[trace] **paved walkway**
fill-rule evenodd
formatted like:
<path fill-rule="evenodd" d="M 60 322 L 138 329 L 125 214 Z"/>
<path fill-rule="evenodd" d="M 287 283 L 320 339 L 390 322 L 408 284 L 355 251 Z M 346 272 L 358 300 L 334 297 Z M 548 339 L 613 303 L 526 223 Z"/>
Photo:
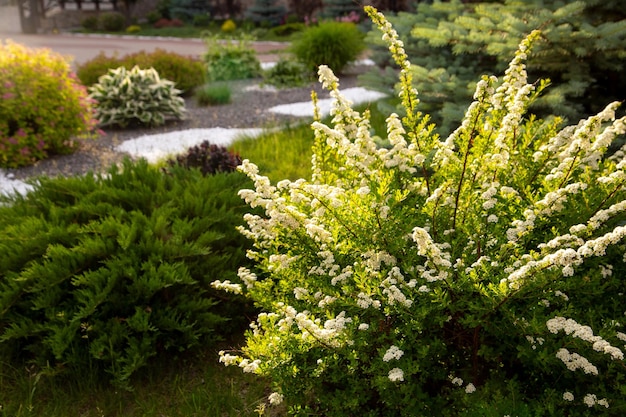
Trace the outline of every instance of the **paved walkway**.
<path fill-rule="evenodd" d="M 74 63 L 81 64 L 93 58 L 102 52 L 110 56 L 116 52 L 121 56 L 141 51 L 151 52 L 158 48 L 186 55 L 200 57 L 206 50 L 206 46 L 201 39 L 189 39 L 142 37 L 103 35 L 88 35 L 61 33 L 55 34 L 23 34 L 21 31 L 17 6 L 0 6 L 0 40 L 4 41 L 8 39 L 33 48 L 47 48 L 70 57 Z M 257 56 L 261 62 L 275 62 L 278 58 L 277 51 L 284 49 L 287 45 L 283 43 L 271 42 L 255 42 L 251 45 L 257 50 Z"/>

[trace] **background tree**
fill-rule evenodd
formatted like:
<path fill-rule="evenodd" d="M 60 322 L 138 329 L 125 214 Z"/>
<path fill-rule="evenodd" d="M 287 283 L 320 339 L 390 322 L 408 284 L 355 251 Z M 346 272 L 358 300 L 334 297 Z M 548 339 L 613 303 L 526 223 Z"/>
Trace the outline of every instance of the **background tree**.
<path fill-rule="evenodd" d="M 271 26 L 275 26 L 280 24 L 286 13 L 286 8 L 278 3 L 276 0 L 256 0 L 254 4 L 247 8 L 244 14 L 245 18 L 249 19 L 257 24 Z"/>
<path fill-rule="evenodd" d="M 240 0 L 205 0 L 209 4 L 212 16 L 227 17 L 233 17 L 239 15 L 241 12 L 242 8 Z"/>
<path fill-rule="evenodd" d="M 337 18 L 350 15 L 352 13 L 361 13 L 362 8 L 359 3 L 352 0 L 323 0 L 323 9 L 322 16 L 326 18 L 336 19 Z"/>
<path fill-rule="evenodd" d="M 289 4 L 289 9 L 301 19 L 307 21 L 311 21 L 316 11 L 322 7 L 322 0 L 290 0 L 288 4 Z"/>
<path fill-rule="evenodd" d="M 376 0 L 372 2 L 372 6 L 378 9 L 378 10 L 386 12 L 386 14 L 391 14 L 387 12 L 392 12 L 409 11 L 411 8 L 410 2 L 406 0 Z"/>
<path fill-rule="evenodd" d="M 210 3 L 205 0 L 170 0 L 169 9 L 169 15 L 173 18 L 177 18 L 187 22 L 192 22 L 195 15 L 207 15 L 211 13 L 212 9 Z"/>
<path fill-rule="evenodd" d="M 476 80 L 484 73 L 498 73 L 506 69 L 506 60 L 511 56 L 519 41 L 534 29 L 542 30 L 542 39 L 537 43 L 536 52 L 527 62 L 530 79 L 550 78 L 552 86 L 542 98 L 536 102 L 531 111 L 544 115 L 548 113 L 560 115 L 572 120 L 597 112 L 608 101 L 626 99 L 626 84 L 622 75 L 626 66 L 626 13 L 618 0 L 602 2 L 596 0 L 574 1 L 535 0 L 524 2 L 509 0 L 492 3 L 481 2 L 469 4 L 454 0 L 450 2 L 419 3 L 415 13 L 400 13 L 390 19 L 405 42 L 405 48 L 414 59 L 412 68 L 414 83 L 420 94 L 421 110 L 432 115 L 436 114 L 443 131 L 448 130 L 462 118 L 464 109 L 470 101 Z M 379 64 L 379 70 L 362 77 L 363 83 L 374 88 L 390 89 L 395 71 L 388 59 L 378 52 L 371 57 Z M 377 34 L 371 32 L 367 40 L 380 44 Z"/>

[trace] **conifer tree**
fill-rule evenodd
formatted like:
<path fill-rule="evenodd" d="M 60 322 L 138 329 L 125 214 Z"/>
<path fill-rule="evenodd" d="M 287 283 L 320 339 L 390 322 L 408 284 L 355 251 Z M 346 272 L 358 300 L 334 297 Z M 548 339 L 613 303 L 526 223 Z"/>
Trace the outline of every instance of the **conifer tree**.
<path fill-rule="evenodd" d="M 361 8 L 358 3 L 353 0 L 323 0 L 323 11 L 322 16 L 326 18 L 336 19 L 341 17 L 350 15 L 352 13 L 359 13 Z"/>
<path fill-rule="evenodd" d="M 211 9 L 209 4 L 204 0 L 170 0 L 169 15 L 173 18 L 177 18 L 189 22 L 193 21 L 194 16 L 199 15 L 206 15 L 210 13 Z"/>
<path fill-rule="evenodd" d="M 408 55 L 414 57 L 412 69 L 415 86 L 420 94 L 420 110 L 441 117 L 435 121 L 442 125 L 444 133 L 460 120 L 474 90 L 476 80 L 483 74 L 503 71 L 518 42 L 534 29 L 541 29 L 542 37 L 528 63 L 528 70 L 531 81 L 549 77 L 552 85 L 530 110 L 541 115 L 554 114 L 573 120 L 598 112 L 607 101 L 626 99 L 626 83 L 622 75 L 626 67 L 626 13 L 618 0 L 609 1 L 587 0 L 579 1 L 533 0 L 529 1 L 503 0 L 496 2 L 463 3 L 458 0 L 447 2 L 419 3 L 416 13 L 401 13 L 390 19 L 404 40 Z M 396 77 L 390 63 L 376 52 L 373 57 L 387 76 L 382 77 L 379 71 L 363 76 L 362 81 L 370 87 L 390 89 L 387 75 Z M 374 43 L 380 43 L 373 31 L 367 40 Z"/>
<path fill-rule="evenodd" d="M 286 12 L 286 10 L 284 6 L 277 4 L 277 0 L 256 0 L 254 4 L 247 8 L 245 12 L 245 17 L 251 20 L 257 24 L 271 26 L 275 26 L 280 24 Z"/>

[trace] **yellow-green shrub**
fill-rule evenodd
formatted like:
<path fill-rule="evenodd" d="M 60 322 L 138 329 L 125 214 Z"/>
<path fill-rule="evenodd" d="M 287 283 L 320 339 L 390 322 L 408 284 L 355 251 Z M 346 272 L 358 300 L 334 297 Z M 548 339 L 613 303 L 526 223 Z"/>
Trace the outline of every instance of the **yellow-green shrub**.
<path fill-rule="evenodd" d="M 45 49 L 32 49 L 10 41 L 0 45 L 0 167 L 16 167 L 28 165 L 45 158 L 49 155 L 71 153 L 76 147 L 75 137 L 89 133 L 95 125 L 92 114 L 92 106 L 85 89 L 76 79 L 64 57 Z"/>
<path fill-rule="evenodd" d="M 236 26 L 235 22 L 231 19 L 225 20 L 221 27 L 221 31 L 224 32 L 229 33 L 235 31 L 237 26 Z"/>
<path fill-rule="evenodd" d="M 126 28 L 126 32 L 129 33 L 136 33 L 141 31 L 141 27 L 137 25 L 131 25 Z"/>

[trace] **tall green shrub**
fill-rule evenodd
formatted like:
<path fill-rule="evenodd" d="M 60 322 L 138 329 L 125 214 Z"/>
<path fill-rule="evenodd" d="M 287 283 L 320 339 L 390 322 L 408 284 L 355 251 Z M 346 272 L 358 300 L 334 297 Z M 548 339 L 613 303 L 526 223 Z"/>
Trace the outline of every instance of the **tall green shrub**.
<path fill-rule="evenodd" d="M 351 62 L 357 59 L 365 48 L 363 36 L 354 23 L 334 22 L 323 22 L 317 26 L 313 26 L 304 31 L 293 41 L 291 49 L 297 60 L 304 64 L 310 71 L 315 72 L 319 65 L 326 65 L 339 74 Z"/>
<path fill-rule="evenodd" d="M 95 126 L 95 121 L 92 116 L 92 107 L 84 87 L 80 85 L 65 58 L 46 49 L 31 49 L 19 44 L 8 41 L 0 43 L 0 167 L 18 167 L 32 164 L 52 154 L 67 154 L 75 150 L 77 146 L 76 139 L 80 136 L 89 134 Z"/>
<path fill-rule="evenodd" d="M 459 127 L 445 139 L 434 134 L 428 118 L 418 112 L 418 95 L 413 87 L 411 66 L 400 39 L 382 14 L 369 7 L 365 9 L 382 32 L 395 63 L 400 67 L 400 94 L 405 116 L 389 115 L 386 138 L 372 138 L 368 115 L 355 112 L 338 90 L 338 80 L 327 66 L 319 69 L 320 80 L 335 98 L 332 126 L 314 122 L 315 141 L 312 179 L 271 183 L 246 159 L 241 167 L 255 183 L 255 188 L 239 192 L 250 206 L 265 209 L 264 215 L 248 215 L 242 232 L 254 241 L 257 270 L 240 270 L 241 285 L 235 287 L 215 281 L 214 286 L 249 295 L 263 310 L 247 335 L 246 345 L 239 352 L 222 352 L 221 361 L 270 378 L 275 391 L 268 397 L 270 404 L 284 401 L 293 415 L 372 416 L 536 416 L 619 415 L 626 406 L 624 306 L 624 284 L 626 240 L 626 148 L 612 155 L 606 152 L 617 135 L 626 133 L 626 117 L 615 119 L 616 101 L 596 115 L 563 129 L 559 119 L 540 120 L 525 112 L 546 84 L 528 84 L 525 62 L 541 34 L 534 31 L 522 42 L 502 79 L 486 75 L 479 81 L 472 101 Z"/>
<path fill-rule="evenodd" d="M 533 104 L 532 112 L 544 114 L 556 114 L 574 120 L 599 112 L 607 100 L 623 100 L 626 96 L 626 83 L 621 75 L 626 69 L 626 14 L 620 2 L 534 0 L 528 1 L 503 0 L 495 2 L 463 2 L 455 0 L 448 2 L 418 3 L 416 13 L 401 13 L 390 19 L 404 40 L 406 48 L 413 58 L 413 83 L 421 94 L 422 111 L 433 114 L 445 135 L 462 119 L 464 110 L 471 101 L 476 81 L 483 74 L 503 71 L 519 40 L 535 29 L 542 29 L 541 40 L 535 45 L 536 51 L 529 59 L 529 79 L 533 82 L 541 78 L 550 79 L 552 87 Z M 367 39 L 380 46 L 372 57 L 381 67 L 362 80 L 368 87 L 389 90 L 396 79 L 393 67 L 376 32 L 372 31 Z"/>
<path fill-rule="evenodd" d="M 212 344 L 242 323 L 243 304 L 228 300 L 210 288 L 210 281 L 235 279 L 238 266 L 245 262 L 245 240 L 234 230 L 247 210 L 235 193 L 249 182 L 239 173 L 204 176 L 199 171 L 170 167 L 166 174 L 142 161 L 135 163 L 126 160 L 121 168 L 114 167 L 105 175 L 50 179 L 42 177 L 27 196 L 2 197 L 0 208 L 0 350 L 3 362 L 34 365 L 53 372 L 66 370 L 79 377 L 89 370 L 108 373 L 114 383 L 122 385 L 132 384 L 132 375 L 158 357 Z"/>

